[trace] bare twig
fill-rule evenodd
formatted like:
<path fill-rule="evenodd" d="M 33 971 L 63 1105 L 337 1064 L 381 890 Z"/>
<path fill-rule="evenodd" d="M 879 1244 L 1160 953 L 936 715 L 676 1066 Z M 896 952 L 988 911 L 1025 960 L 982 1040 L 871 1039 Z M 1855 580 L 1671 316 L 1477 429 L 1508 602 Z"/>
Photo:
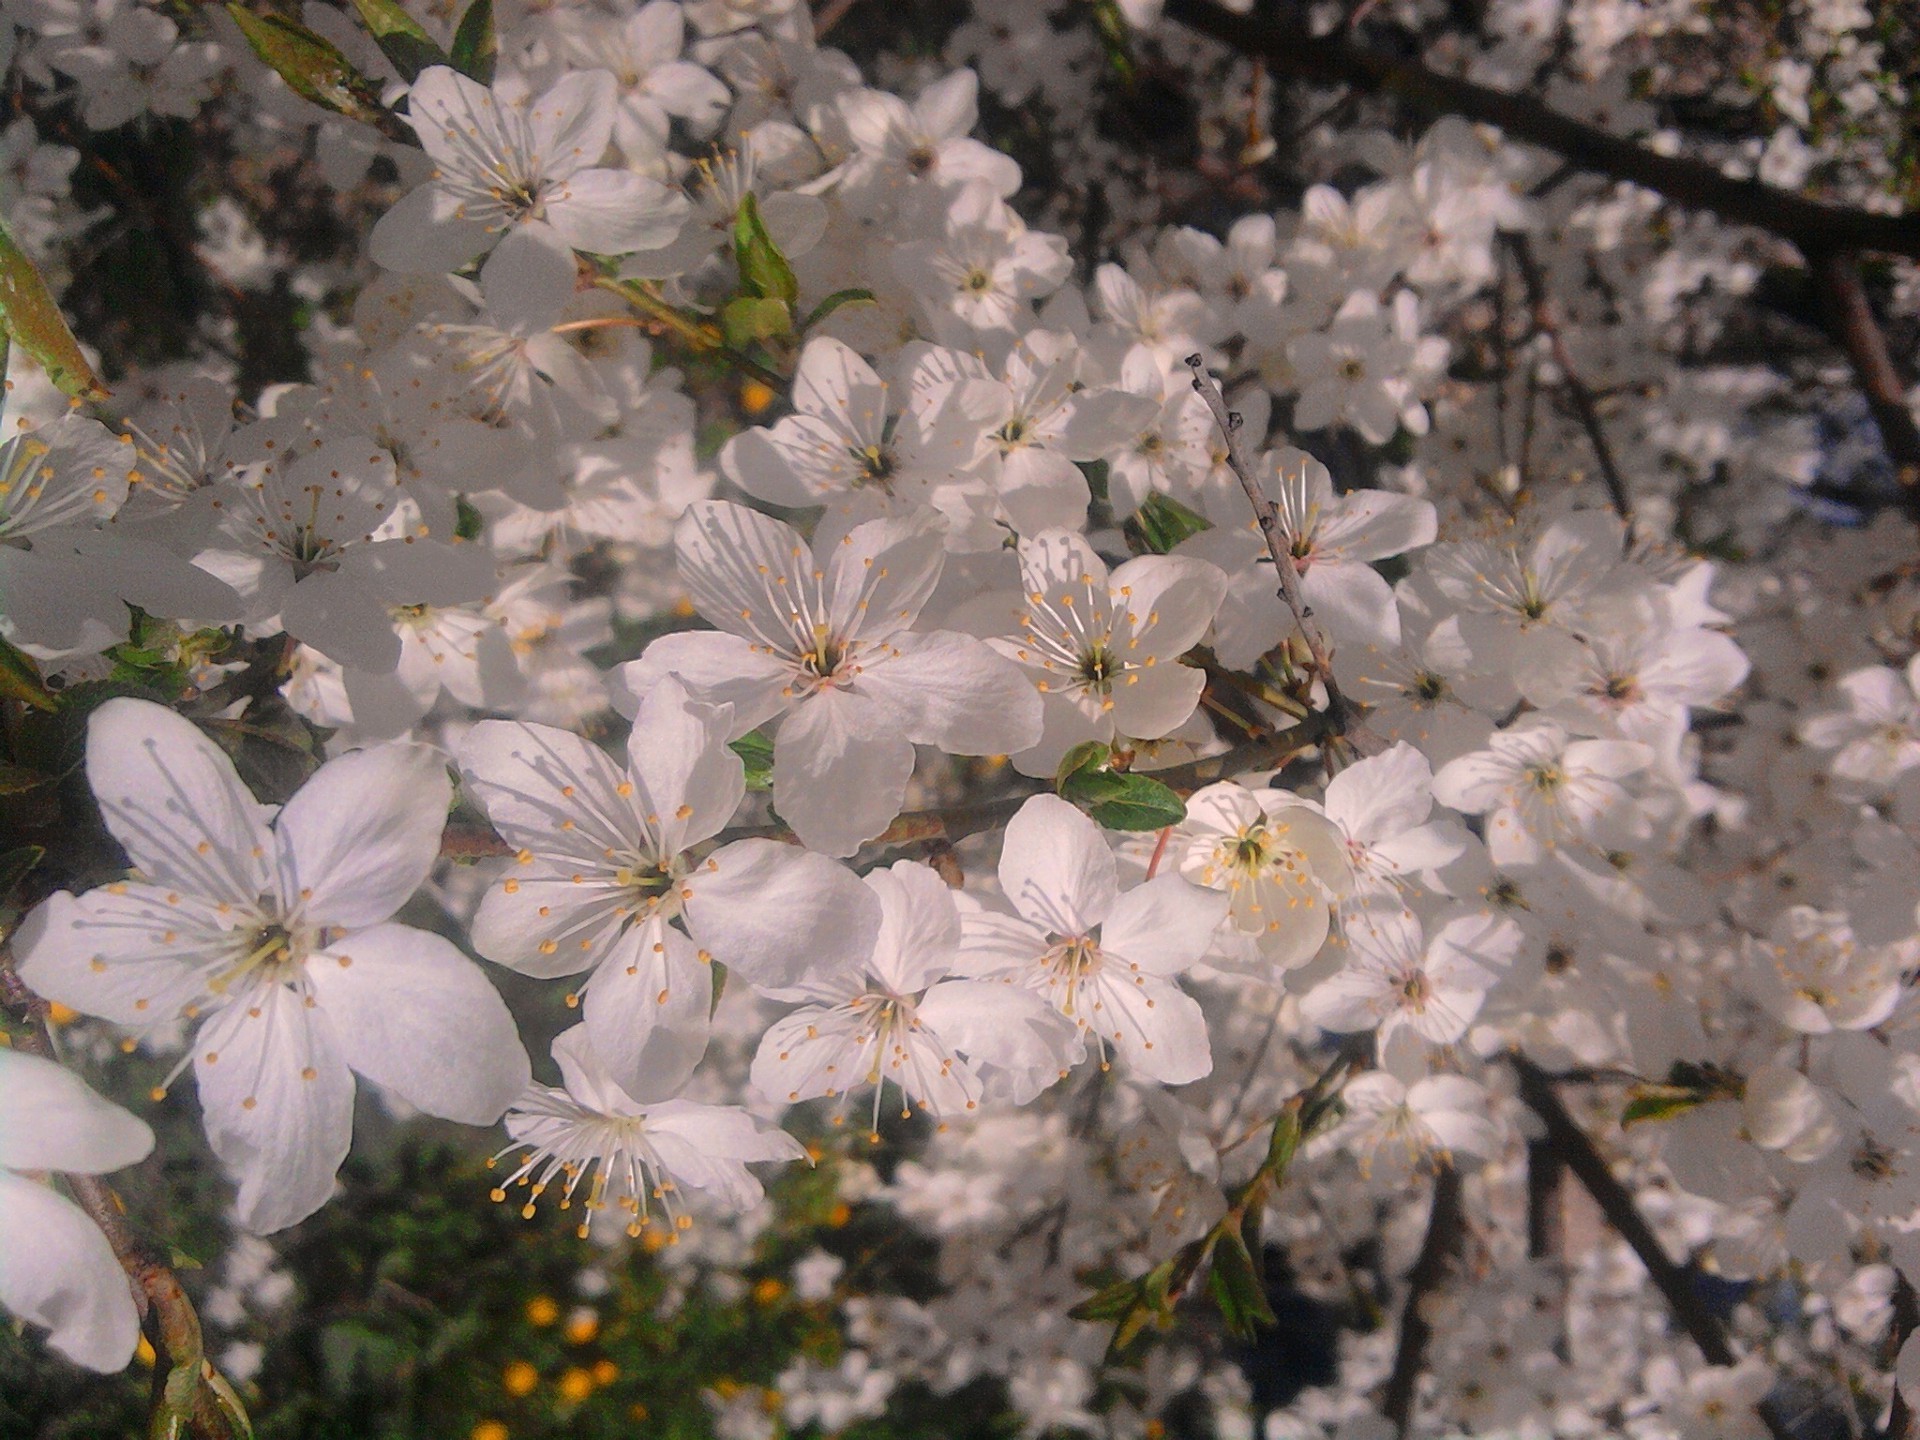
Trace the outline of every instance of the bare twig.
<path fill-rule="evenodd" d="M 1622 520 L 1631 526 L 1634 518 L 1630 495 L 1604 430 L 1592 391 L 1585 383 L 1574 364 L 1556 314 L 1546 276 L 1525 234 L 1504 231 L 1502 237 L 1513 255 L 1524 284 L 1535 330 L 1547 338 L 1556 367 L 1561 371 L 1562 387 L 1587 437 L 1601 471 L 1611 505 Z"/>
<path fill-rule="evenodd" d="M 1546 1127 L 1547 1139 L 1598 1206 L 1610 1226 L 1629 1244 L 1666 1302 L 1670 1312 L 1709 1364 L 1719 1367 L 1735 1365 L 1736 1359 L 1723 1327 L 1694 1288 L 1689 1270 L 1673 1262 L 1637 1207 L 1629 1190 L 1612 1172 L 1610 1165 L 1557 1095 L 1551 1075 L 1516 1051 L 1507 1056 L 1517 1075 L 1520 1098 Z M 1765 1401 L 1758 1410 L 1769 1431 L 1780 1440 L 1789 1440 L 1789 1430 Z"/>
<path fill-rule="evenodd" d="M 1452 1259 L 1464 1235 L 1465 1220 L 1460 1173 L 1450 1164 L 1443 1163 L 1435 1173 L 1428 1225 L 1422 1247 L 1408 1277 L 1408 1289 L 1402 1308 L 1398 1341 L 1393 1363 L 1382 1394 L 1382 1415 L 1393 1424 L 1402 1440 L 1411 1433 L 1417 1396 L 1418 1381 L 1435 1328 L 1423 1309 L 1445 1280 Z"/>
<path fill-rule="evenodd" d="M 1906 387 L 1897 371 L 1862 284 L 1858 254 L 1833 248 L 1809 256 L 1814 279 L 1836 337 L 1844 349 L 1896 470 L 1909 513 L 1920 517 L 1920 430 L 1906 401 Z"/>
<path fill-rule="evenodd" d="M 1273 500 L 1267 496 L 1245 453 L 1241 438 L 1242 417 L 1228 409 L 1218 384 L 1206 369 L 1204 357 L 1196 353 L 1185 361 L 1193 372 L 1193 388 L 1204 399 L 1227 445 L 1229 465 L 1242 486 L 1262 532 L 1278 581 L 1278 594 L 1293 615 L 1308 648 L 1312 665 L 1326 692 L 1330 728 L 1362 755 L 1375 753 L 1382 748 L 1339 687 L 1331 665 L 1331 648 L 1302 592 L 1299 572 L 1291 552 L 1292 537 L 1286 534 Z"/>
<path fill-rule="evenodd" d="M 1889 1361 L 1901 1349 L 1907 1340 L 1920 1326 L 1920 1297 L 1904 1274 L 1896 1271 L 1896 1283 L 1893 1298 L 1893 1324 L 1889 1344 Z M 1896 1382 L 1886 1423 L 1879 1440 L 1913 1440 L 1920 1426 L 1916 1426 L 1915 1414 L 1911 1400 Z"/>
<path fill-rule="evenodd" d="M 1808 253 L 1832 248 L 1920 257 L 1920 214 L 1890 215 L 1824 203 L 1756 181 L 1731 178 L 1710 162 L 1665 154 L 1549 108 L 1530 95 L 1494 89 L 1373 50 L 1343 31 L 1315 36 L 1303 22 L 1275 19 L 1270 6 L 1251 14 L 1236 14 L 1211 0 L 1167 0 L 1167 17 L 1246 55 L 1264 57 L 1276 70 L 1325 84 L 1341 84 L 1388 95 L 1429 116 L 1453 115 L 1499 127 L 1511 138 L 1549 150 L 1581 168 L 1653 190 L 1682 205 L 1777 234 Z"/>
<path fill-rule="evenodd" d="M 1222 778 L 1250 771 L 1276 769 L 1337 733 L 1326 712 L 1316 712 L 1294 727 L 1242 743 L 1215 755 L 1152 772 L 1153 778 L 1185 794 Z M 1034 782 L 1010 794 L 974 804 L 904 813 L 863 847 L 867 850 L 936 842 L 953 842 L 1004 824 L 1031 796 L 1049 791 L 1044 783 Z M 440 854 L 447 858 L 470 860 L 511 856 L 516 850 L 481 819 L 460 814 L 443 831 Z M 723 842 L 747 838 L 766 838 L 798 843 L 790 830 L 778 825 L 729 826 L 716 838 Z"/>

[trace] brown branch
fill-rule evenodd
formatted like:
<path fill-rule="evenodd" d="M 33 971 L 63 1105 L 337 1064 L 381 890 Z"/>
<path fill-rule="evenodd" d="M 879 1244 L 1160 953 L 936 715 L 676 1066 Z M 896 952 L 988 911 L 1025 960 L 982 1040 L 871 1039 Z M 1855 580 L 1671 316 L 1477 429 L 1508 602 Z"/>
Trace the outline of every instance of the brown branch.
<path fill-rule="evenodd" d="M 141 1314 L 142 1330 L 155 1351 L 151 1433 L 188 1440 L 237 1440 L 249 1433 L 237 1395 L 205 1358 L 199 1318 L 173 1271 L 133 1234 L 117 1194 L 97 1175 L 62 1174 L 62 1178 L 73 1199 L 101 1231 L 130 1281 Z M 26 1017 L 29 1026 L 12 1040 L 18 1050 L 58 1064 L 46 1003 L 26 986 L 5 950 L 0 948 L 0 1004 Z"/>
<path fill-rule="evenodd" d="M 1909 512 L 1920 516 L 1920 429 L 1906 400 L 1906 387 L 1895 366 L 1862 284 L 1858 254 L 1838 248 L 1815 251 L 1809 258 L 1815 284 L 1838 342 L 1846 353 L 1896 471 Z"/>
<path fill-rule="evenodd" d="M 1401 1312 L 1399 1335 L 1392 1366 L 1382 1394 L 1382 1413 L 1404 1440 L 1412 1430 L 1419 1378 L 1435 1328 L 1423 1310 L 1444 1281 L 1466 1230 L 1460 1173 L 1450 1164 L 1444 1162 L 1435 1173 L 1428 1225 L 1422 1246 L 1408 1277 L 1408 1288 Z"/>
<path fill-rule="evenodd" d="M 1292 538 L 1285 531 L 1273 501 L 1267 496 L 1245 453 L 1241 437 L 1242 417 L 1228 409 L 1219 386 L 1207 370 L 1203 355 L 1196 353 L 1185 361 L 1193 373 L 1192 387 L 1204 400 L 1227 445 L 1229 466 L 1237 477 L 1259 523 L 1278 581 L 1278 594 L 1292 614 L 1308 648 L 1312 665 L 1327 694 L 1327 719 L 1331 729 L 1362 755 L 1377 753 L 1382 747 L 1340 689 L 1331 664 L 1331 649 L 1304 596 L 1298 570 L 1291 553 Z"/>
<path fill-rule="evenodd" d="M 1893 1295 L 1893 1325 L 1888 1347 L 1889 1365 L 1916 1329 L 1920 1329 L 1920 1297 L 1903 1273 L 1896 1271 L 1896 1283 Z M 1914 1440 L 1917 1429 L 1912 1403 L 1896 1381 L 1890 1404 L 1887 1422 L 1879 1440 Z"/>
<path fill-rule="evenodd" d="M 1710 1365 L 1725 1368 L 1738 1363 L 1721 1324 L 1694 1289 L 1689 1269 L 1673 1262 L 1639 1210 L 1629 1190 L 1613 1173 L 1610 1165 L 1560 1099 L 1554 1087 L 1553 1077 L 1522 1054 L 1513 1051 L 1507 1057 L 1517 1076 L 1519 1096 L 1545 1126 L 1547 1140 L 1596 1203 L 1610 1226 L 1629 1244 L 1667 1304 L 1670 1312 Z M 1765 1401 L 1758 1411 L 1770 1432 L 1781 1440 L 1789 1440 L 1790 1431 Z"/>
<path fill-rule="evenodd" d="M 1250 771 L 1274 769 L 1338 733 L 1325 712 L 1315 712 L 1295 727 L 1234 746 L 1218 754 L 1147 773 L 1183 795 L 1220 779 Z M 863 846 L 863 850 L 917 844 L 948 844 L 1006 823 L 1031 796 L 1050 792 L 1050 787 L 1037 781 L 1011 794 L 972 804 L 904 813 Z M 510 856 L 516 851 L 483 820 L 462 814 L 451 820 L 442 835 L 440 854 L 445 858 L 469 860 Z M 798 844 L 790 829 L 777 825 L 729 826 L 715 838 L 722 843 L 748 838 L 767 838 Z"/>
<path fill-rule="evenodd" d="M 1655 191 L 1677 203 L 1772 233 L 1810 253 L 1830 249 L 1885 252 L 1920 259 L 1920 214 L 1887 215 L 1826 203 L 1755 181 L 1732 178 L 1707 161 L 1661 154 L 1642 144 L 1552 110 L 1531 96 L 1495 89 L 1372 50 L 1340 32 L 1316 37 L 1303 24 L 1233 13 L 1208 0 L 1167 0 L 1166 16 L 1243 54 L 1264 58 L 1278 70 L 1321 83 L 1342 84 L 1390 96 L 1429 116 L 1456 115 L 1500 128 L 1511 138 L 1556 153 L 1578 167 Z"/>
<path fill-rule="evenodd" d="M 1585 383 L 1576 368 L 1560 326 L 1545 272 L 1533 251 L 1528 236 L 1514 232 L 1502 232 L 1502 237 L 1513 254 L 1524 284 L 1535 330 L 1547 338 L 1556 367 L 1561 371 L 1563 389 L 1587 437 L 1601 471 L 1611 505 L 1621 520 L 1631 527 L 1634 517 L 1629 491 L 1602 426 L 1592 390 Z"/>

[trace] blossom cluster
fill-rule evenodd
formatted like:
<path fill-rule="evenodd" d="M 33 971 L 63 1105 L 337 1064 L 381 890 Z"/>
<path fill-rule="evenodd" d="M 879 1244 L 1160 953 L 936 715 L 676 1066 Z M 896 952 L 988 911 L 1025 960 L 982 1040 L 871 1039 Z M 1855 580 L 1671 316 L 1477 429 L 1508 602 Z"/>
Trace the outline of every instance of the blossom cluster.
<path fill-rule="evenodd" d="M 719 1265 L 765 1215 L 763 1178 L 844 1123 L 850 1187 L 937 1247 L 937 1297 L 833 1292 L 855 1346 L 838 1372 L 795 1362 L 779 1397 L 791 1427 L 878 1414 L 895 1384 L 1003 1380 L 1028 1429 L 1141 1436 L 1196 1393 L 1226 1426 L 1248 1406 L 1245 1377 L 1216 1346 L 1168 1335 L 1135 1385 L 1105 1383 L 1106 1330 L 1068 1316 L 1095 1277 L 1147 1273 L 1218 1227 L 1284 1105 L 1338 1059 L 1354 1071 L 1250 1239 L 1337 1294 L 1364 1242 L 1399 1286 L 1419 1245 L 1417 1197 L 1459 1179 L 1479 1254 L 1437 1297 L 1420 1432 L 1667 1436 L 1756 1435 L 1777 1377 L 1844 1376 L 1871 1410 L 1920 1380 L 1895 1304 L 1920 1272 L 1920 595 L 1903 520 L 1829 527 L 1794 500 L 1818 472 L 1817 409 L 1763 366 L 1663 363 L 1723 330 L 1755 267 L 1723 226 L 1637 240 L 1648 192 L 1557 183 L 1552 156 L 1452 119 L 1414 136 L 1315 133 L 1298 202 L 1201 229 L 1142 212 L 1120 243 L 1080 238 L 981 127 L 981 102 L 1051 106 L 1066 172 L 1103 158 L 1068 122 L 1090 107 L 1099 47 L 1047 7 L 976 4 L 939 61 L 898 62 L 882 89 L 782 0 L 502 7 L 484 68 L 444 28 L 420 33 L 444 63 L 403 67 L 336 8 L 303 17 L 372 84 L 386 127 L 313 104 L 224 23 L 195 30 L 131 0 L 5 0 L 14 74 L 97 129 L 228 106 L 260 156 L 291 150 L 358 209 L 350 249 L 302 272 L 236 211 L 207 216 L 204 243 L 244 288 L 247 250 L 332 305 L 300 334 L 311 379 L 249 390 L 210 340 L 196 361 L 131 374 L 96 419 L 20 379 L 0 460 L 0 637 L 83 714 L 85 786 L 126 866 L 42 886 L 8 944 L 30 991 L 179 1062 L 245 1230 L 273 1236 L 329 1204 L 363 1084 L 399 1110 L 499 1128 L 493 1198 L 611 1248 L 659 1235 Z M 0 1301 L 84 1366 L 124 1366 L 138 1337 L 134 1297 L 104 1236 L 45 1179 L 137 1164 L 153 1135 L 50 1061 L 0 1048 Z M 1791 1275 L 1794 1299 L 1736 1307 L 1736 1365 L 1670 1353 L 1657 1296 L 1611 1241 L 1552 1255 L 1526 1243 L 1530 1142 L 1518 1067 L 1569 1077 L 1662 1241 L 1753 1296 Z M 1816 80 L 1868 113 L 1877 52 L 1832 4 L 1810 7 L 1818 62 L 1781 58 L 1767 82 L 1784 122 L 1749 165 L 1773 181 L 1871 182 L 1858 132 L 1827 134 L 1805 102 Z M 0 209 L 49 275 L 86 221 L 65 147 L 12 127 Z M 1266 1435 L 1373 1435 L 1395 1336 L 1345 1334 L 1340 1379 L 1268 1418 Z M 1575 5 L 1565 45 L 1595 84 L 1563 104 L 1637 123 L 1608 14 L 1685 7 Z M 315 765 L 287 795 L 259 794 L 215 737 L 269 721 L 308 736 Z M 1625 392 L 1646 387 L 1596 468 L 1579 413 L 1533 409 L 1540 386 L 1587 394 L 1574 362 Z M 1563 323 L 1507 346 L 1510 256 L 1569 281 Z M 1479 78 L 1525 76 L 1548 46 L 1525 4 L 1492 4 Z M 545 982 L 578 1019 L 532 1058 L 494 969 Z M 179 678 L 103 697 L 144 647 Z M 766 1407 L 716 1408 L 720 1433 L 761 1436 Z"/>

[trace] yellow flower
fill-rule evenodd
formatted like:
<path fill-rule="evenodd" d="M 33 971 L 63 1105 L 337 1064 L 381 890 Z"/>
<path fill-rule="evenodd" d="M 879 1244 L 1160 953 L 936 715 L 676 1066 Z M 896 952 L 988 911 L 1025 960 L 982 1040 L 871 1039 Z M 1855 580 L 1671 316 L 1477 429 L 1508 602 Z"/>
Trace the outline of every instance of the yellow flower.
<path fill-rule="evenodd" d="M 528 1323 L 537 1327 L 545 1327 L 554 1324 L 559 1317 L 560 1308 L 556 1301 L 546 1296 L 538 1296 L 528 1302 L 525 1313 Z"/>
<path fill-rule="evenodd" d="M 502 1379 L 503 1387 L 510 1396 L 523 1397 L 533 1392 L 539 1384 L 539 1373 L 533 1365 L 525 1361 L 514 1361 L 505 1368 Z"/>
<path fill-rule="evenodd" d="M 590 1397 L 595 1385 L 593 1377 L 586 1369 L 575 1367 L 566 1370 L 559 1379 L 558 1386 L 561 1397 L 569 1403 L 579 1403 Z"/>

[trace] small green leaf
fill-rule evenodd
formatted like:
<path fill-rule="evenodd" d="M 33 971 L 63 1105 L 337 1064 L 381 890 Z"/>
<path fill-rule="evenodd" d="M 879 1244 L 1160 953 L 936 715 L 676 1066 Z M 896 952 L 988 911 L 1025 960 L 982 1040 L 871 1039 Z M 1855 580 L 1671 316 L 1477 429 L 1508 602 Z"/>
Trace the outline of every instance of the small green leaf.
<path fill-rule="evenodd" d="M 1180 823 L 1186 816 L 1184 802 L 1169 787 L 1147 776 L 1092 766 L 1073 774 L 1061 791 L 1062 797 L 1086 809 L 1091 817 L 1104 828 L 1125 831 L 1155 830 Z"/>
<path fill-rule="evenodd" d="M 40 862 L 46 854 L 44 847 L 30 844 L 14 848 L 0 855 L 0 899 L 4 899 Z"/>
<path fill-rule="evenodd" d="M 1056 791 L 1063 794 L 1071 778 L 1082 771 L 1105 768 L 1110 762 L 1111 755 L 1110 747 L 1102 741 L 1087 741 L 1079 744 L 1070 749 L 1056 768 L 1055 785 Z"/>
<path fill-rule="evenodd" d="M 454 535 L 457 540 L 474 540 L 480 538 L 485 529 L 485 516 L 464 496 L 456 496 L 456 521 Z"/>
<path fill-rule="evenodd" d="M 1105 1286 L 1069 1310 L 1070 1318 L 1091 1322 L 1120 1321 L 1137 1305 L 1144 1301 L 1140 1281 L 1133 1279 L 1125 1279 Z"/>
<path fill-rule="evenodd" d="M 448 56 L 420 23 L 394 0 L 354 0 L 355 7 L 376 43 L 404 80 L 410 83 L 426 68 L 451 63 Z"/>
<path fill-rule="evenodd" d="M 1622 1113 L 1621 1122 L 1624 1127 L 1643 1122 L 1665 1120 L 1684 1113 L 1714 1097 L 1706 1090 L 1685 1086 L 1658 1084 L 1644 1084 L 1633 1087 Z"/>
<path fill-rule="evenodd" d="M 458 26 L 452 42 L 450 58 L 455 68 L 482 85 L 492 85 L 498 48 L 492 0 L 473 0 Z"/>
<path fill-rule="evenodd" d="M 0 697 L 19 701 L 38 709 L 52 711 L 58 708 L 59 700 L 45 685 L 38 666 L 33 659 L 0 636 Z"/>
<path fill-rule="evenodd" d="M 10 339 L 18 342 L 43 369 L 54 385 L 69 396 L 87 400 L 103 399 L 108 392 L 102 387 L 34 265 L 0 221 L 0 318 Z"/>
<path fill-rule="evenodd" d="M 0 761 L 0 796 L 21 794 L 54 782 L 55 778 L 36 769 Z"/>
<path fill-rule="evenodd" d="M 756 197 L 750 190 L 741 199 L 734 222 L 734 246 L 743 295 L 757 299 L 777 299 L 790 307 L 798 298 L 798 284 L 790 265 L 760 218 Z"/>
<path fill-rule="evenodd" d="M 1187 538 L 1211 528 L 1210 523 L 1202 516 L 1170 497 L 1156 491 L 1151 493 L 1131 520 L 1151 553 L 1166 554 Z"/>
<path fill-rule="evenodd" d="M 747 790 L 764 791 L 772 788 L 773 743 L 763 732 L 755 730 L 731 742 L 729 747 L 742 759 Z"/>
<path fill-rule="evenodd" d="M 352 65 L 345 55 L 319 34 L 282 15 L 256 13 L 234 0 L 226 6 L 255 53 L 300 96 L 329 110 L 369 124 L 377 124 L 382 110 L 375 85 Z"/>
<path fill-rule="evenodd" d="M 721 322 L 728 344 L 739 349 L 755 341 L 783 337 L 792 333 L 791 313 L 786 301 L 778 298 L 759 298 L 743 295 L 728 302 L 721 312 Z"/>
<path fill-rule="evenodd" d="M 1213 1253 L 1213 1263 L 1209 1278 L 1210 1287 L 1229 1333 L 1242 1340 L 1253 1340 L 1257 1327 L 1275 1325 L 1276 1319 L 1267 1298 L 1264 1283 L 1242 1233 L 1238 1226 L 1224 1226 Z"/>
<path fill-rule="evenodd" d="M 808 331 L 839 309 L 847 305 L 875 303 L 875 297 L 871 291 L 860 288 L 849 288 L 834 292 L 821 301 L 806 317 L 801 327 L 803 332 Z"/>

